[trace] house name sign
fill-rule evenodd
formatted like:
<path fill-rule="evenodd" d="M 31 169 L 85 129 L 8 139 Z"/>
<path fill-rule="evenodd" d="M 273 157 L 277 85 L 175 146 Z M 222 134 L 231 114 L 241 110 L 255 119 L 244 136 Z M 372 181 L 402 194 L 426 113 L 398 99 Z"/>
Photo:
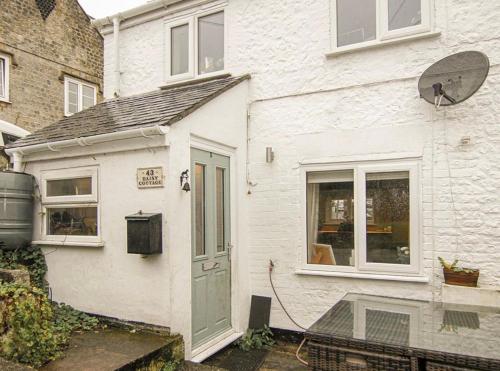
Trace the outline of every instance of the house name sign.
<path fill-rule="evenodd" d="M 141 168 L 137 169 L 137 187 L 140 189 L 162 187 L 164 187 L 163 167 L 151 167 L 149 168 Z"/>

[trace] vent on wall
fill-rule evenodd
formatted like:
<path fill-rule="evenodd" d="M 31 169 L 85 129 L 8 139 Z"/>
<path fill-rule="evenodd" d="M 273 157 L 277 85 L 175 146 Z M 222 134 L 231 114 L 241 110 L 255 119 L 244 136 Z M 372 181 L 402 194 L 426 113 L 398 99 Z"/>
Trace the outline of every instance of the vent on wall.
<path fill-rule="evenodd" d="M 44 20 L 46 20 L 54 8 L 56 4 L 56 0 L 36 0 L 37 5 Z"/>

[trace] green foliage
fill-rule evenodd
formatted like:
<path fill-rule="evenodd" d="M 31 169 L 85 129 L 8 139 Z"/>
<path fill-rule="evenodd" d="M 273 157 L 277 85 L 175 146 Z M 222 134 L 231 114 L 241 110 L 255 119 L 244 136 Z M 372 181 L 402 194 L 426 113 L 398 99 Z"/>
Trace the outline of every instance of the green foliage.
<path fill-rule="evenodd" d="M 477 269 L 467 268 L 462 267 L 458 266 L 457 265 L 459 261 L 460 260 L 456 259 L 451 263 L 446 262 L 443 258 L 439 257 L 438 258 L 438 259 L 443 268 L 451 270 L 458 273 L 463 272 L 467 274 L 474 273 L 478 271 Z"/>
<path fill-rule="evenodd" d="M 53 320 L 57 332 L 67 337 L 74 331 L 85 331 L 94 330 L 99 324 L 98 319 L 90 316 L 73 308 L 70 306 L 63 303 L 59 304 L 52 302 L 54 315 Z"/>
<path fill-rule="evenodd" d="M 265 324 L 264 328 L 255 330 L 252 329 L 248 329 L 241 339 L 238 340 L 237 344 L 240 349 L 244 351 L 248 351 L 252 349 L 262 349 L 260 348 L 271 346 L 275 344 L 273 337 L 274 336 L 270 328 Z"/>
<path fill-rule="evenodd" d="M 39 288 L 10 284 L 0 284 L 0 355 L 5 358 L 38 367 L 60 355 L 60 346 L 65 340 L 56 330 L 52 321 L 53 316 L 52 307 L 45 293 Z"/>
<path fill-rule="evenodd" d="M 178 370 L 180 365 L 180 361 L 176 360 L 170 360 L 158 359 L 153 361 L 148 365 L 140 368 L 139 367 L 138 371 L 174 371 Z"/>
<path fill-rule="evenodd" d="M 0 250 L 0 268 L 9 269 L 27 269 L 30 275 L 31 283 L 37 287 L 45 290 L 47 289 L 47 285 L 45 281 L 45 275 L 47 271 L 47 267 L 44 255 L 38 246 L 29 246 L 15 250 L 9 251 Z"/>

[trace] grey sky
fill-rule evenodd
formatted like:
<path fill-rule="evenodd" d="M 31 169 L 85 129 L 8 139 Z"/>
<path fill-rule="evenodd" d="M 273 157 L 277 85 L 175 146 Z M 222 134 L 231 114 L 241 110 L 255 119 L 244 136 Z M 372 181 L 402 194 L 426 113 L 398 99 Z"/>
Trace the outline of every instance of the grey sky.
<path fill-rule="evenodd" d="M 101 18 L 115 14 L 118 12 L 126 10 L 143 4 L 147 2 L 147 0 L 78 0 L 81 5 L 86 12 L 91 16 L 95 18 Z"/>

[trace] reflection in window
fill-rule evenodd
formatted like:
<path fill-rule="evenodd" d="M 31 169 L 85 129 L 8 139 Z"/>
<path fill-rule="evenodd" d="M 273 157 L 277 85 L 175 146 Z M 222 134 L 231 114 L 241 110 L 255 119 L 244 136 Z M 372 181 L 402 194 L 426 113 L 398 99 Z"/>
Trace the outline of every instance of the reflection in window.
<path fill-rule="evenodd" d="M 376 39 L 376 0 L 337 0 L 337 47 L 359 43 Z"/>
<path fill-rule="evenodd" d="M 203 74 L 223 70 L 224 68 L 224 12 L 220 12 L 213 14 L 198 18 L 198 58 L 199 74 Z"/>
<path fill-rule="evenodd" d="M 189 24 L 179 26 L 171 28 L 171 75 L 176 75 L 186 73 L 189 71 Z"/>
<path fill-rule="evenodd" d="M 410 264 L 409 226 L 410 204 L 409 172 L 366 173 L 366 203 L 367 229 L 366 233 L 367 241 L 367 261 L 371 263 L 402 264 Z"/>
<path fill-rule="evenodd" d="M 47 234 L 50 235 L 62 235 L 97 236 L 97 207 L 70 207 L 66 208 L 47 208 L 48 220 L 49 220 Z"/>
<path fill-rule="evenodd" d="M 402 28 L 409 27 L 421 24 L 421 0 L 388 0 L 388 22 L 389 30 L 401 29 Z"/>
<path fill-rule="evenodd" d="M 224 200 L 225 194 L 224 183 L 225 173 L 225 169 L 216 167 L 216 197 L 217 235 L 217 252 L 223 252 L 225 249 L 225 217 L 224 219 L 225 204 Z"/>
<path fill-rule="evenodd" d="M 200 164 L 195 164 L 195 190 L 194 194 L 195 200 L 195 252 L 197 256 L 205 255 L 205 166 Z"/>
<path fill-rule="evenodd" d="M 68 179 L 48 180 L 47 183 L 47 197 L 60 196 L 87 195 L 92 194 L 92 177 L 87 177 L 85 178 L 76 178 Z"/>
<path fill-rule="evenodd" d="M 316 264 L 354 266 L 354 183 L 352 170 L 308 173 L 307 198 L 308 240 L 308 264 Z"/>

